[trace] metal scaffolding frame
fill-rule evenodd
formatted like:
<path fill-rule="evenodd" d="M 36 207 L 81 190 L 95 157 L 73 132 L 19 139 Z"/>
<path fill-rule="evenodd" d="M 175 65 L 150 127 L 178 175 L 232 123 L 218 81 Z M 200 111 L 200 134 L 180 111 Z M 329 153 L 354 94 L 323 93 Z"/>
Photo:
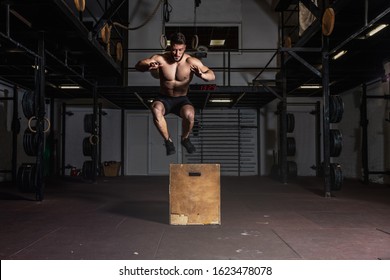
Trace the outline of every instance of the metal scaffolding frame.
<path fill-rule="evenodd" d="M 287 176 L 288 172 L 287 168 L 287 119 L 286 115 L 287 109 L 287 79 L 286 75 L 287 61 L 293 57 L 313 73 L 322 79 L 322 84 L 323 92 L 322 96 L 323 100 L 323 167 L 324 185 L 324 197 L 331 197 L 330 153 L 330 132 L 329 109 L 329 98 L 330 94 L 329 83 L 329 37 L 322 35 L 322 44 L 320 48 L 304 48 L 305 42 L 320 30 L 320 22 L 318 19 L 329 6 L 329 0 L 324 0 L 321 7 L 317 7 L 309 0 L 302 1 L 302 3 L 312 12 L 317 15 L 317 19 L 307 31 L 305 36 L 299 40 L 295 47 L 283 47 L 285 44 L 284 40 L 285 36 L 284 31 L 284 12 L 290 5 L 289 1 L 279 1 L 280 21 L 279 35 L 280 41 L 281 63 L 281 72 L 283 92 L 283 97 L 279 107 L 280 120 L 279 137 L 280 141 L 279 145 L 280 151 L 280 155 L 281 181 L 287 184 Z M 321 54 L 322 62 L 322 67 L 320 72 L 308 62 L 298 55 L 297 52 L 317 52 Z M 284 53 L 288 53 L 290 57 L 286 58 Z"/>

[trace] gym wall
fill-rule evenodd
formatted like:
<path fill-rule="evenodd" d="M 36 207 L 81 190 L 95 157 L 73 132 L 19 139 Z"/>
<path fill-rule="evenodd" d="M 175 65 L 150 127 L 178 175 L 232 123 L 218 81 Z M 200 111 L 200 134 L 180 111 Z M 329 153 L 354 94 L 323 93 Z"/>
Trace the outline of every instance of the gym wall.
<path fill-rule="evenodd" d="M 239 24 L 241 28 L 241 48 L 250 49 L 270 48 L 275 49 L 278 47 L 278 25 L 277 14 L 272 9 L 271 5 L 265 1 L 256 1 L 215 0 L 211 1 L 203 1 L 201 5 L 197 8 L 197 24 Z M 161 49 L 160 42 L 160 37 L 162 33 L 162 18 L 158 13 L 146 26 L 134 31 L 129 31 L 129 49 L 156 49 L 159 53 Z M 169 2 L 173 8 L 168 24 L 176 25 L 194 23 L 194 12 L 193 1 L 173 0 Z M 231 55 L 231 67 L 262 67 L 269 61 L 274 52 L 265 52 L 260 54 L 256 54 L 248 52 L 236 53 Z M 130 26 L 134 27 L 145 21 L 147 15 L 151 13 L 157 2 L 150 0 L 145 0 L 141 6 L 135 1 L 129 2 L 130 16 Z M 151 76 L 150 73 L 142 73 L 133 71 L 129 71 L 128 76 L 129 85 L 133 86 L 152 85 L 156 86 L 159 85 L 159 81 Z M 259 72 L 261 70 L 255 70 L 243 72 L 231 72 L 230 85 L 248 85 Z M 223 67 L 223 53 L 209 53 L 207 58 L 203 59 L 203 63 L 212 68 Z M 148 57 L 157 52 L 138 51 L 129 53 L 129 62 L 128 67 L 132 69 L 138 60 Z M 222 71 L 216 72 L 216 84 L 222 85 L 224 79 Z M 269 78 L 273 79 L 275 73 L 266 71 L 261 78 L 265 79 Z M 203 83 L 203 81 L 195 77 L 193 83 Z M 276 66 L 276 59 L 274 59 L 269 67 Z M 245 18 L 241 17 L 244 12 L 246 14 Z M 186 39 L 191 41 L 191 37 Z"/>

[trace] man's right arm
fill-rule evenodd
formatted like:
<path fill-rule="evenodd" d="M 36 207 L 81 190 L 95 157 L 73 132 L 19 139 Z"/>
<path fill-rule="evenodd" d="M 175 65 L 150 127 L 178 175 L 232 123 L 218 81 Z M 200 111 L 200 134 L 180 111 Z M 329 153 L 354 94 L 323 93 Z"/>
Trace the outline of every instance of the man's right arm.
<path fill-rule="evenodd" d="M 151 59 L 149 58 L 141 60 L 135 65 L 135 69 L 139 71 L 144 72 L 149 70 L 150 66 Z"/>
<path fill-rule="evenodd" d="M 135 65 L 135 69 L 142 72 L 148 71 L 153 69 L 157 69 L 159 66 L 159 64 L 156 59 L 156 56 L 152 56 L 151 58 L 148 58 L 141 60 Z"/>

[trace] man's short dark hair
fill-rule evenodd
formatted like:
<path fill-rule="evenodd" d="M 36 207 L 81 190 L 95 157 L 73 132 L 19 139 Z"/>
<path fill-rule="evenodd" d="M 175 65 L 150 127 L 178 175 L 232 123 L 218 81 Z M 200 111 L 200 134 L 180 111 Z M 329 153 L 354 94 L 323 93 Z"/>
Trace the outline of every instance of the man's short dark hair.
<path fill-rule="evenodd" d="M 179 32 L 175 32 L 177 33 L 173 33 L 170 37 L 170 41 L 171 45 L 176 44 L 186 44 L 186 40 L 184 34 L 183 34 Z"/>

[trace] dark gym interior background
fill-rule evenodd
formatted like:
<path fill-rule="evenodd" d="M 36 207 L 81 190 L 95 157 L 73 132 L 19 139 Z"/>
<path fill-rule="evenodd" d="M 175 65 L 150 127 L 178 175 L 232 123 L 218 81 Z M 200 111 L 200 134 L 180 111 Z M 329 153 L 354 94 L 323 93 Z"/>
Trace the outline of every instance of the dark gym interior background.
<path fill-rule="evenodd" d="M 390 4 L 385 0 L 301 0 L 244 0 L 194 0 L 98 0 L 94 1 L 48 0 L 26 1 L 0 1 L 0 224 L 0 259 L 390 259 L 390 176 L 390 107 L 389 103 L 390 55 Z M 166 50 L 169 33 L 181 31 L 187 36 L 187 52 L 199 58 L 216 73 L 216 80 L 208 84 L 194 76 L 188 96 L 196 108 L 196 120 L 191 138 L 199 151 L 191 156 L 180 147 L 181 119 L 167 115 L 168 126 L 177 150 L 175 155 L 166 157 L 162 139 L 154 126 L 149 104 L 159 91 L 159 80 L 148 72 L 136 72 L 134 66 L 138 60 Z M 221 226 L 169 226 L 169 165 L 173 163 L 193 164 L 216 163 L 221 164 Z"/>

